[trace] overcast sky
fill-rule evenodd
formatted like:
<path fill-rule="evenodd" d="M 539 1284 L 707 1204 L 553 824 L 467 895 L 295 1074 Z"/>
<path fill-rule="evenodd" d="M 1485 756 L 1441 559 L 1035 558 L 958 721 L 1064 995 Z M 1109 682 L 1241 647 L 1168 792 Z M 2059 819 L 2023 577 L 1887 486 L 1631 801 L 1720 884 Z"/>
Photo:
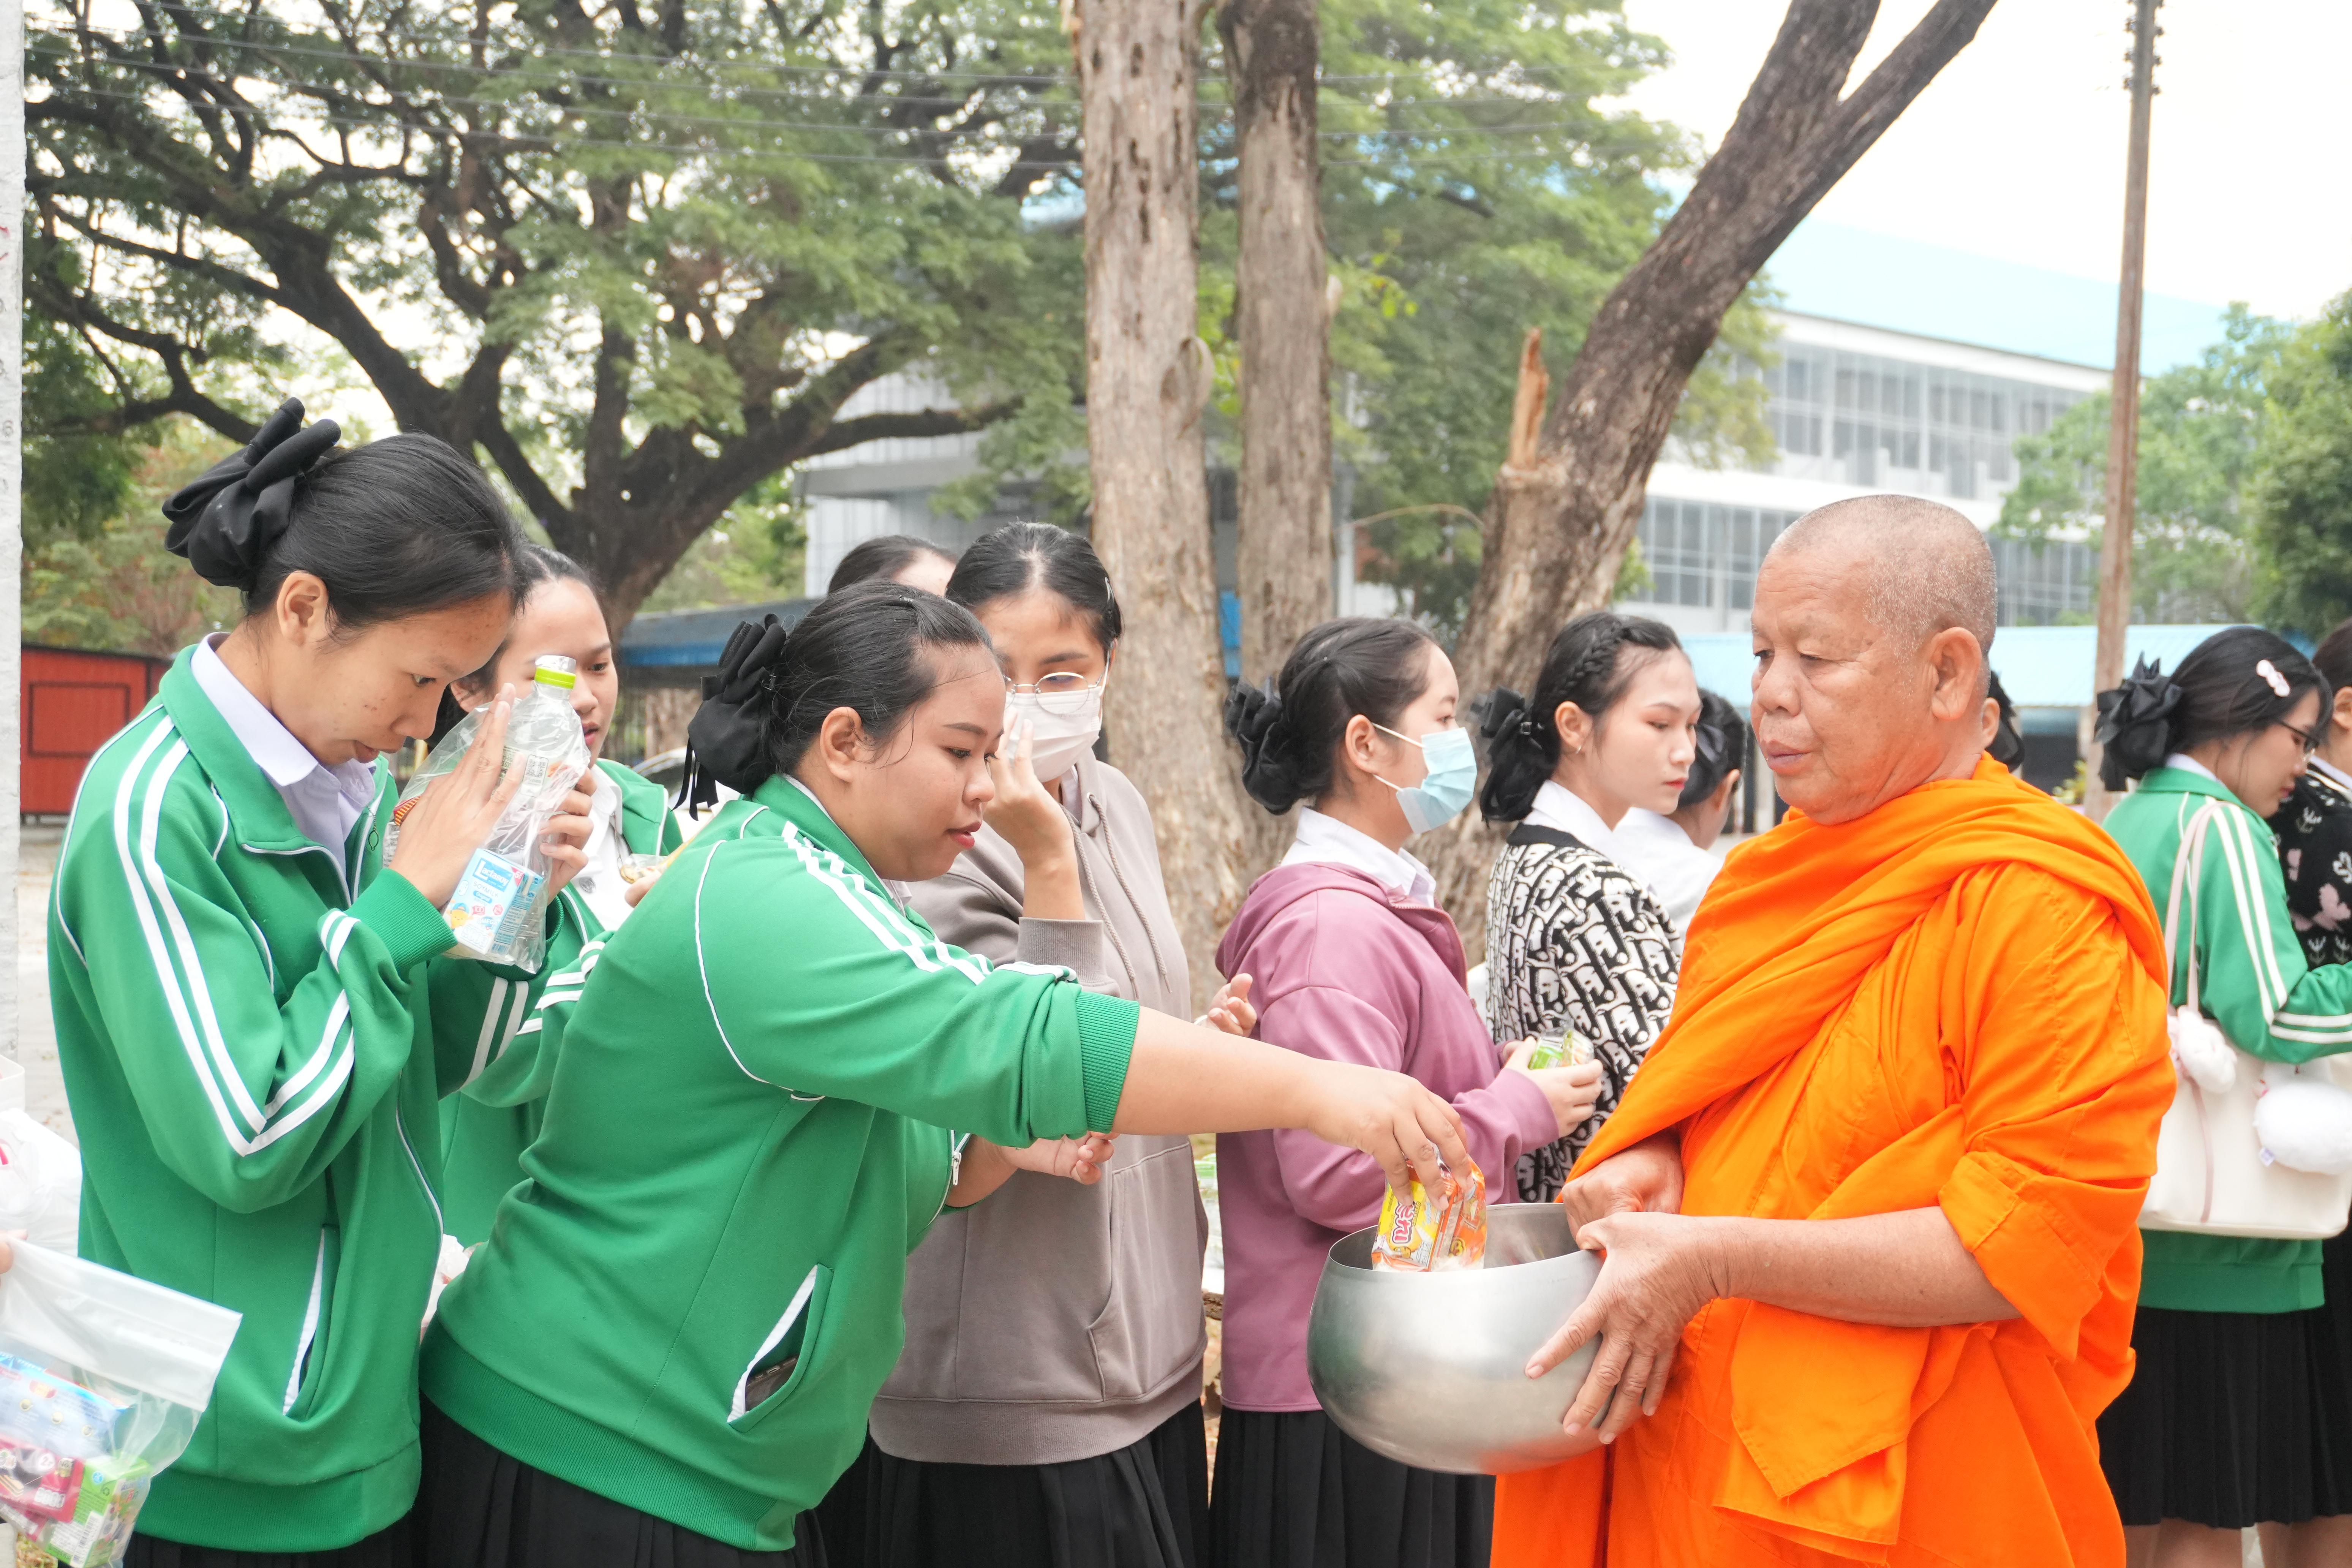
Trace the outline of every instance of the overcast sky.
<path fill-rule="evenodd" d="M 2147 285 L 2152 291 L 2217 304 L 2242 299 L 2268 313 L 2305 317 L 2352 285 L 2352 143 L 2347 132 L 2342 63 L 2352 55 L 2352 5 L 2344 0 L 2173 0 L 2163 7 L 2152 144 Z M 2090 277 L 2113 279 L 2118 263 L 2127 122 L 2126 0 L 2000 0 L 1976 37 L 1816 210 L 1835 222 Z M 1778 0 L 1626 0 L 1630 21 L 1671 45 L 1676 63 L 1632 96 L 1638 109 L 1700 133 L 1710 148 L 1728 126 L 1786 9 Z M 1928 9 L 1929 0 L 1885 0 L 1863 69 Z"/>

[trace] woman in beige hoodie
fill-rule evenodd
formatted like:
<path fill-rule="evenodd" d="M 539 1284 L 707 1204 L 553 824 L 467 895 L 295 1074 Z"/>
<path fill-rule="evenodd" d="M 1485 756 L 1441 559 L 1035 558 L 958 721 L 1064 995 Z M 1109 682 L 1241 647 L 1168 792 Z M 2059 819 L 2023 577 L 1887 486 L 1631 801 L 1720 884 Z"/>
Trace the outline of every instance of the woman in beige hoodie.
<path fill-rule="evenodd" d="M 908 1263 L 906 1352 L 871 1411 L 869 1447 L 858 1468 L 825 1510 L 828 1549 L 835 1562 L 881 1568 L 1003 1564 L 1023 1568 L 1200 1568 L 1207 1541 L 1207 1479 L 1200 1394 L 1205 1337 L 1199 1289 L 1206 1227 L 1185 1137 L 1120 1137 L 1100 1183 L 1087 1186 L 1020 1172 L 984 1203 L 941 1215 Z M 1119 630 L 1118 608 L 1098 558 L 1082 536 L 1045 524 L 1015 524 L 990 533 L 966 550 L 946 591 L 987 626 L 1009 686 L 1007 735 L 986 828 L 946 876 L 903 889 L 940 939 L 993 960 L 1066 966 L 1089 987 L 1181 1015 L 1189 1010 L 1190 973 L 1162 881 L 1151 821 L 1140 793 L 1093 752 Z M 1213 1011 L 1235 1033 L 1250 1027 L 1245 981 L 1238 978 Z"/>

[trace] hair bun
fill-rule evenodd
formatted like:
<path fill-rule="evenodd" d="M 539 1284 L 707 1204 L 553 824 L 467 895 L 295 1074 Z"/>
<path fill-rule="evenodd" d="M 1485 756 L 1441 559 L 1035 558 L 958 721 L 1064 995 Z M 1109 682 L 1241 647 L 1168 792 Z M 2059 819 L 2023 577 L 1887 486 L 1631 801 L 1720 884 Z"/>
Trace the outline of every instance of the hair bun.
<path fill-rule="evenodd" d="M 297 480 L 340 442 L 340 426 L 331 419 L 302 426 L 303 405 L 289 397 L 262 426 L 246 447 L 177 491 L 161 508 L 169 521 L 166 549 L 187 559 L 200 576 L 215 584 L 248 593 L 257 584 L 269 551 L 288 528 Z"/>
<path fill-rule="evenodd" d="M 1244 787 L 1259 803 L 1276 814 L 1287 810 L 1299 798 L 1293 766 L 1285 753 L 1282 736 L 1283 703 L 1271 685 L 1262 688 L 1241 682 L 1228 697 L 1223 720 L 1227 732 L 1242 750 Z"/>
<path fill-rule="evenodd" d="M 789 644 L 789 629 L 772 614 L 761 620 L 739 622 L 722 651 L 717 674 L 704 677 L 703 701 L 688 723 L 687 755 L 677 804 L 698 811 L 716 803 L 718 784 L 747 795 L 775 773 L 764 727 L 765 699 Z"/>
<path fill-rule="evenodd" d="M 2161 673 L 2155 660 L 2144 655 L 2120 686 L 2099 694 L 2096 741 L 2103 748 L 2101 781 L 2110 790 L 2122 790 L 2126 780 L 2138 777 L 2160 766 L 2170 751 L 2171 717 L 2182 700 L 2181 688 Z"/>

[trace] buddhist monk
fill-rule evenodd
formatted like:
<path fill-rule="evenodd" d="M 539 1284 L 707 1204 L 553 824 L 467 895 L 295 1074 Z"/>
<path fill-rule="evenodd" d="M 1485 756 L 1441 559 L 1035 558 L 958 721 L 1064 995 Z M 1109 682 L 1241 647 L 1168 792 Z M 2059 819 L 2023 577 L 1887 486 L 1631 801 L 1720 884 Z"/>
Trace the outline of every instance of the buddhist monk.
<path fill-rule="evenodd" d="M 1586 1458 L 1500 1481 L 1494 1563 L 1504 1567 L 1846 1563 L 2121 1566 L 2125 1538 L 2096 1458 L 2095 1417 L 2127 1382 L 2139 1247 L 2135 1226 L 2170 1095 L 2160 926 L 2134 867 L 2105 834 L 1981 754 L 1996 587 L 1987 543 L 1957 511 L 1920 500 L 1882 496 L 1840 502 L 1800 519 L 1770 550 L 1755 592 L 1753 722 L 1789 817 L 1733 854 L 1691 926 L 1675 1016 L 1562 1195 L 1583 1245 L 1605 1255 L 1598 1284 L 1529 1366 L 1537 1375 L 1597 1335 L 1599 1352 L 1566 1421 L 1609 1442 Z"/>

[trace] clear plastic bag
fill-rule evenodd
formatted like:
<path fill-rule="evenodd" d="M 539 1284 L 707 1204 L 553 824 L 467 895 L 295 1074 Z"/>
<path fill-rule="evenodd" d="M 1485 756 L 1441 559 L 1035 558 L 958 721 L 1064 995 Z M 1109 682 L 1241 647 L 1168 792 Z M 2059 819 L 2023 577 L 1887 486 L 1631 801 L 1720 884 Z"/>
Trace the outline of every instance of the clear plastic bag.
<path fill-rule="evenodd" d="M 0 1515 L 19 1531 L 18 1563 L 48 1561 L 80 1568 L 113 1563 L 122 1557 L 154 1476 L 182 1455 L 205 1407 L 241 1319 L 235 1311 L 100 1266 L 18 1241 L 13 1266 L 0 1279 Z"/>
<path fill-rule="evenodd" d="M 551 656 L 541 658 L 531 689 L 516 700 L 510 712 L 501 768 L 522 763 L 524 779 L 488 837 L 468 862 L 444 912 L 456 941 L 452 954 L 535 971 L 544 960 L 544 911 L 551 899 L 550 863 L 540 843 L 548 823 L 591 763 L 581 725 L 568 695 L 577 678 L 573 660 Z M 467 715 L 435 748 L 401 793 L 386 838 L 385 858 L 391 859 L 401 826 L 428 785 L 457 767 L 482 725 L 487 710 Z"/>
<path fill-rule="evenodd" d="M 23 1233 L 33 1244 L 70 1257 L 76 1251 L 82 1169 L 76 1147 L 21 1109 L 0 1110 L 0 1233 Z"/>

